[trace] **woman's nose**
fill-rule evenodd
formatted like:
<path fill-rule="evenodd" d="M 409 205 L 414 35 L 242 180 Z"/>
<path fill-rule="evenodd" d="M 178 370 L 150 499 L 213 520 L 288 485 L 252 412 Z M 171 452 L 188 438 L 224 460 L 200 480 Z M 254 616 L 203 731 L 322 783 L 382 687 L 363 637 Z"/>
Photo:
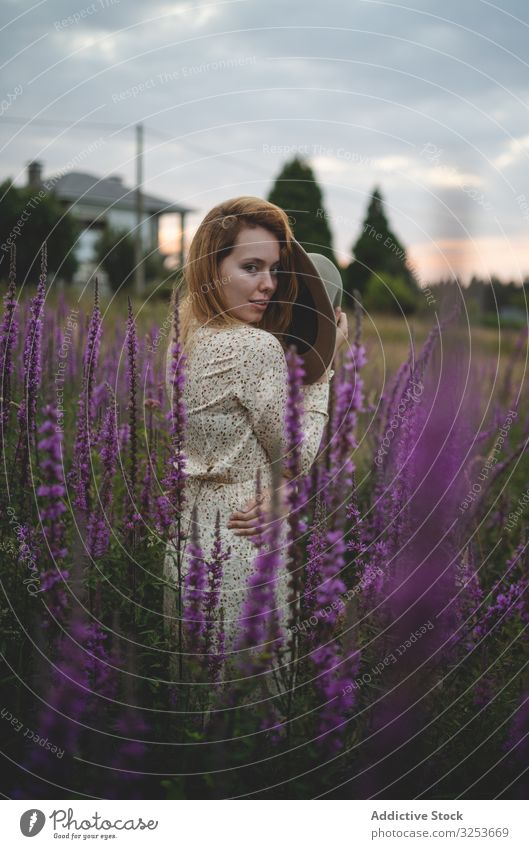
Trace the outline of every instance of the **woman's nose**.
<path fill-rule="evenodd" d="M 259 288 L 263 291 L 274 291 L 276 287 L 277 283 L 274 276 L 271 272 L 262 272 L 262 276 L 259 284 Z"/>

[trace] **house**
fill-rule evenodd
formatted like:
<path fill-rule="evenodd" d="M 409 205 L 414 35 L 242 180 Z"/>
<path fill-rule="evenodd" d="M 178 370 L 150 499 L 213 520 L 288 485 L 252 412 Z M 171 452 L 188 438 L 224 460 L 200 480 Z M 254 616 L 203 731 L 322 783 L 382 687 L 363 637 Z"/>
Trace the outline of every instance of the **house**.
<path fill-rule="evenodd" d="M 76 255 L 80 264 L 74 280 L 84 284 L 96 268 L 95 243 L 101 231 L 107 227 L 117 230 L 134 232 L 137 220 L 136 203 L 136 190 L 125 185 L 121 176 L 114 175 L 103 179 L 93 174 L 77 171 L 59 173 L 44 180 L 42 176 L 42 162 L 32 160 L 27 167 L 27 185 L 36 190 L 43 188 L 50 191 L 73 216 L 80 221 L 83 228 L 77 244 Z M 185 215 L 196 210 L 142 192 L 143 215 L 142 220 L 142 245 L 144 252 L 158 248 L 160 219 L 165 215 L 177 213 L 178 219 L 179 265 L 183 264 L 185 247 L 184 241 Z M 98 271 L 104 282 L 105 275 Z"/>

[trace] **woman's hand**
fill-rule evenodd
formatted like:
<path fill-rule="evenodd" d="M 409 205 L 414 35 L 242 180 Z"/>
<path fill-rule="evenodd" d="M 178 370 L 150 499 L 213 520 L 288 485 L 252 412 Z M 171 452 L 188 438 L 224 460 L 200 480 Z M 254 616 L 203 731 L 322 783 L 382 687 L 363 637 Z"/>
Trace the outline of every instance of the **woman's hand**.
<path fill-rule="evenodd" d="M 335 307 L 335 313 L 337 320 L 337 328 L 335 348 L 333 359 L 333 363 L 334 363 L 338 354 L 348 343 L 348 322 L 346 313 L 339 307 Z"/>
<path fill-rule="evenodd" d="M 264 529 L 258 525 L 258 512 L 262 514 L 264 523 L 271 521 L 272 493 L 267 487 L 262 491 L 260 502 L 255 498 L 247 502 L 241 510 L 233 512 L 230 516 L 227 527 L 234 530 L 234 534 L 238 536 L 252 536 L 259 533 Z M 280 518 L 286 518 L 288 515 L 287 490 L 287 478 L 282 477 L 282 482 L 278 490 L 279 500 L 279 508 Z"/>
<path fill-rule="evenodd" d="M 334 307 L 337 324 L 335 347 L 331 364 L 327 368 L 316 381 L 316 383 L 326 383 L 329 381 L 331 368 L 336 369 L 338 366 L 337 357 L 341 350 L 348 345 L 348 322 L 346 313 L 339 307 Z"/>

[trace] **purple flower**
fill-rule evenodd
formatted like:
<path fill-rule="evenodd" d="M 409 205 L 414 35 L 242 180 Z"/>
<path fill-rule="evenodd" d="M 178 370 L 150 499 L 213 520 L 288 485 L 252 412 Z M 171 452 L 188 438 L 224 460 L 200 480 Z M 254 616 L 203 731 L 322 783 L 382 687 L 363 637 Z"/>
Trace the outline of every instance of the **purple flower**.
<path fill-rule="evenodd" d="M 250 650 L 241 665 L 247 675 L 256 674 L 266 669 L 273 651 L 279 651 L 283 642 L 283 637 L 280 629 L 276 596 L 279 569 L 281 568 L 280 529 L 280 520 L 275 514 L 264 533 L 263 546 L 254 560 L 253 571 L 247 582 L 247 591 L 241 613 L 240 632 L 235 642 L 235 649 L 242 652 Z"/>
<path fill-rule="evenodd" d="M 127 798 L 144 798 L 144 792 L 142 786 L 148 749 L 144 738 L 150 729 L 139 708 L 130 701 L 127 707 L 116 721 L 115 728 L 118 735 L 122 735 L 124 739 L 118 741 L 111 763 L 111 768 L 115 771 L 111 777 L 110 785 L 107 794 L 110 798 L 122 799 L 125 785 Z"/>
<path fill-rule="evenodd" d="M 131 501 L 134 502 L 135 490 L 137 475 L 137 392 L 138 376 L 137 372 L 138 346 L 135 321 L 130 298 L 128 298 L 128 313 L 126 338 L 127 344 L 127 367 L 129 426 L 129 465 L 130 493 Z"/>
<path fill-rule="evenodd" d="M 387 556 L 387 546 L 384 540 L 374 541 L 374 532 L 366 516 L 362 516 L 357 503 L 357 491 L 354 484 L 351 500 L 347 506 L 347 517 L 352 520 L 350 535 L 345 547 L 353 552 L 357 574 L 364 578 L 368 573 L 371 575 L 379 570 L 379 566 L 384 563 Z"/>
<path fill-rule="evenodd" d="M 29 468 L 29 458 L 36 425 L 36 413 L 37 399 L 41 384 L 42 376 L 42 334 L 44 305 L 46 294 L 47 262 L 47 247 L 45 242 L 41 254 L 41 271 L 36 294 L 30 301 L 30 317 L 27 327 L 23 355 L 24 381 L 24 394 L 18 411 L 19 431 L 19 438 L 16 454 L 17 458 L 21 458 L 21 478 L 22 486 L 26 485 Z"/>
<path fill-rule="evenodd" d="M 303 438 L 303 434 L 301 425 L 303 396 L 302 391 L 303 380 L 305 372 L 303 362 L 294 345 L 290 345 L 286 353 L 286 360 L 288 368 L 288 389 L 285 416 L 285 431 L 287 439 L 287 453 L 284 466 L 288 477 L 295 480 L 299 474 L 300 468 L 301 446 Z"/>
<path fill-rule="evenodd" d="M 305 589 L 302 607 L 302 620 L 309 620 L 317 607 L 317 591 L 321 581 L 321 571 L 324 566 L 326 539 L 325 531 L 326 513 L 325 505 L 322 496 L 317 494 L 314 520 L 307 547 L 307 560 L 305 568 Z M 311 628 L 307 634 L 310 643 L 314 641 L 314 632 Z"/>
<path fill-rule="evenodd" d="M 0 333 L 0 431 L 1 445 L 4 445 L 4 433 L 9 419 L 11 399 L 11 377 L 13 370 L 13 352 L 16 346 L 18 331 L 16 291 L 16 249 L 14 244 L 11 245 L 9 280 L 8 290 L 4 298 L 4 313 Z"/>
<path fill-rule="evenodd" d="M 120 425 L 118 432 L 119 444 L 119 448 L 121 452 L 128 443 L 129 443 L 130 439 L 130 425 L 128 422 L 124 422 L 124 423 Z"/>
<path fill-rule="evenodd" d="M 46 405 L 42 411 L 44 419 L 37 431 L 44 436 L 37 444 L 41 455 L 39 462 L 42 482 L 36 492 L 38 498 L 39 512 L 40 519 L 49 548 L 50 555 L 54 562 L 67 556 L 67 551 L 64 541 L 65 525 L 61 518 L 67 509 L 63 499 L 66 493 L 64 482 L 63 459 L 63 437 L 62 430 L 58 423 L 58 417 L 57 408 L 53 405 Z"/>
<path fill-rule="evenodd" d="M 19 545 L 17 555 L 18 562 L 27 566 L 34 581 L 28 584 L 28 590 L 34 594 L 38 591 L 38 584 L 40 577 L 38 574 L 38 563 L 41 553 L 36 541 L 36 533 L 27 523 L 16 525 L 16 534 Z"/>
<path fill-rule="evenodd" d="M 303 410 L 302 382 L 305 374 L 302 359 L 296 352 L 295 345 L 290 345 L 286 357 L 288 369 L 288 387 L 285 417 L 285 428 L 287 452 L 285 470 L 288 479 L 287 489 L 288 523 L 287 564 L 289 572 L 289 611 L 290 649 L 294 658 L 296 643 L 296 625 L 299 619 L 299 611 L 301 588 L 302 553 L 300 539 L 305 528 L 301 519 L 301 511 L 303 507 L 303 492 L 298 480 L 300 472 L 301 446 L 304 435 L 301 426 Z"/>
<path fill-rule="evenodd" d="M 102 478 L 99 495 L 99 503 L 90 514 L 87 530 L 88 546 L 89 554 L 93 557 L 102 557 L 108 549 L 111 523 L 110 514 L 112 503 L 112 489 L 117 460 L 118 444 L 116 422 L 117 411 L 115 398 L 109 385 L 108 385 L 111 401 L 107 408 L 102 428 L 100 457 L 102 462 Z"/>
<path fill-rule="evenodd" d="M 525 575 L 517 581 L 512 581 L 511 574 L 526 553 L 528 543 L 525 540 L 519 543 L 512 555 L 507 561 L 505 572 L 500 581 L 498 581 L 489 594 L 495 597 L 485 610 L 480 611 L 479 620 L 473 629 L 472 634 L 474 643 L 489 635 L 500 622 L 504 622 L 514 615 L 519 614 L 526 622 L 528 618 L 528 610 L 525 592 L 527 588 L 527 579 Z M 484 593 L 480 591 L 480 599 Z"/>
<path fill-rule="evenodd" d="M 345 565 L 345 542 L 342 528 L 327 530 L 325 536 L 324 551 L 320 563 L 320 582 L 316 591 L 316 604 L 315 615 L 320 622 L 324 622 L 328 628 L 336 623 L 339 611 L 337 607 L 333 605 L 341 594 L 345 593 L 346 587 L 344 582 L 340 575 Z"/>
<path fill-rule="evenodd" d="M 44 702 L 36 721 L 36 729 L 40 737 L 47 738 L 63 751 L 69 760 L 81 752 L 82 722 L 87 709 L 90 690 L 90 668 L 89 659 L 84 648 L 90 637 L 90 626 L 83 620 L 81 608 L 75 608 L 69 626 L 69 631 L 64 632 L 57 642 L 56 648 L 57 660 L 52 670 Z M 64 769 L 64 763 L 53 754 L 39 746 L 33 746 L 28 756 L 27 765 L 44 779 L 51 780 L 60 778 Z"/>
<path fill-rule="evenodd" d="M 109 634 L 103 628 L 98 621 L 91 621 L 86 627 L 84 634 L 84 645 L 86 649 L 85 660 L 85 666 L 87 670 L 90 685 L 94 693 L 113 703 L 118 693 L 118 683 L 113 666 L 120 666 L 120 656 L 116 650 L 109 651 L 107 647 Z M 95 723 L 98 713 L 98 702 L 93 698 L 88 705 L 86 716 L 91 718 Z"/>
<path fill-rule="evenodd" d="M 59 622 L 63 621 L 66 617 L 69 607 L 69 596 L 64 588 L 65 582 L 70 576 L 70 570 L 62 569 L 58 566 L 55 566 L 42 573 L 40 577 L 40 591 L 44 593 L 43 599 L 50 614 L 51 619 L 55 619 Z M 49 629 L 51 622 L 50 618 L 45 618 L 42 622 L 42 629 Z"/>
<path fill-rule="evenodd" d="M 146 526 L 150 526 L 153 506 L 153 471 L 156 467 L 156 452 L 154 449 L 145 457 L 144 464 L 144 472 L 142 482 L 142 486 L 140 498 L 141 516 Z"/>
<path fill-rule="evenodd" d="M 90 439 L 83 391 L 82 389 L 78 400 L 77 427 L 72 468 L 68 475 L 68 482 L 72 484 L 75 493 L 73 501 L 75 507 L 83 513 L 88 514 L 90 507 L 90 465 L 91 461 L 90 446 Z"/>
<path fill-rule="evenodd" d="M 126 337 L 127 355 L 127 363 L 126 376 L 127 380 L 128 438 L 128 469 L 125 475 L 126 488 L 124 498 L 124 514 L 123 527 L 125 531 L 128 546 L 133 547 L 136 541 L 136 529 L 142 518 L 138 511 L 138 498 L 137 485 L 139 464 L 138 455 L 138 419 L 137 404 L 138 382 L 138 344 L 135 321 L 130 298 L 128 298 L 128 313 Z M 137 565 L 134 559 L 129 567 L 133 598 L 135 597 L 137 580 Z"/>
<path fill-rule="evenodd" d="M 183 448 L 186 422 L 186 413 L 183 395 L 185 380 L 185 357 L 182 353 L 179 335 L 179 304 L 177 295 L 173 315 L 172 342 L 168 351 L 166 378 L 168 391 L 171 396 L 171 408 L 169 413 L 170 433 L 170 451 L 167 463 L 168 471 L 162 481 L 164 493 L 156 499 L 157 507 L 155 523 L 160 534 L 176 546 L 176 567 L 178 578 L 179 599 L 182 599 L 181 586 L 182 563 L 181 550 L 181 520 L 185 499 L 186 461 Z M 182 625 L 182 616 L 178 617 L 178 643 L 181 648 L 183 642 Z M 182 664 L 182 655 L 179 657 L 179 674 L 183 675 Z M 200 620 L 197 624 L 200 630 Z"/>
<path fill-rule="evenodd" d="M 75 490 L 74 505 L 83 514 L 88 515 L 91 506 L 90 491 L 92 426 L 94 414 L 93 393 L 93 377 L 98 363 L 101 332 L 101 317 L 98 298 L 98 284 L 96 277 L 94 306 L 89 325 L 87 342 L 83 359 L 83 370 L 82 385 L 78 401 L 76 436 L 74 448 L 73 467 L 68 476 L 68 480 Z"/>
<path fill-rule="evenodd" d="M 89 422 L 93 423 L 95 416 L 94 389 L 94 375 L 98 367 L 102 329 L 102 324 L 101 313 L 99 305 L 99 300 L 98 277 L 95 278 L 94 299 L 94 305 L 89 323 L 87 343 L 84 351 L 83 362 L 83 371 L 86 393 L 86 399 L 85 404 Z"/>
<path fill-rule="evenodd" d="M 165 491 L 165 496 L 170 504 L 177 521 L 181 515 L 185 501 L 186 460 L 183 448 L 184 447 L 185 429 L 187 421 L 187 414 L 183 398 L 183 393 L 185 382 L 185 366 L 187 358 L 183 353 L 179 337 L 179 303 L 177 295 L 175 302 L 175 307 L 173 318 L 172 343 L 167 365 L 167 384 L 172 390 L 170 417 L 170 432 L 171 450 L 168 467 L 168 472 L 162 481 Z M 163 521 L 164 508 L 160 517 Z"/>
<path fill-rule="evenodd" d="M 306 588 L 307 615 L 311 626 L 305 636 L 312 648 L 308 655 L 316 673 L 314 685 L 319 697 L 322 701 L 318 711 L 318 743 L 321 748 L 333 752 L 342 748 L 346 720 L 355 700 L 354 688 L 351 683 L 359 664 L 360 652 L 353 647 L 352 627 L 348 636 L 348 646 L 346 655 L 336 632 L 344 606 L 341 596 L 346 592 L 346 585 L 342 577 L 346 563 L 346 541 L 345 536 L 347 513 L 346 504 L 334 499 L 334 510 L 327 519 L 326 504 L 322 496 L 318 496 L 314 524 L 307 552 L 308 556 Z M 349 484 L 352 488 L 353 473 L 352 469 Z M 341 408 L 343 400 L 339 400 L 337 408 Z"/>
<path fill-rule="evenodd" d="M 455 568 L 462 545 L 463 525 L 458 525 L 459 507 L 468 484 L 464 473 L 469 450 L 464 424 L 469 421 L 468 403 L 473 389 L 466 382 L 457 338 L 448 335 L 440 373 L 425 375 L 422 366 L 426 358 L 424 351 L 402 397 L 388 421 L 393 433 L 386 465 L 376 465 L 379 478 L 378 501 L 372 508 L 377 514 L 374 540 L 384 539 L 388 544 L 388 556 L 383 564 L 385 601 L 380 612 L 384 622 L 384 658 L 393 653 L 398 660 L 384 672 L 385 693 L 373 709 L 373 736 L 366 749 L 368 759 L 385 765 L 373 771 L 367 792 L 373 794 L 398 776 L 401 765 L 393 753 L 416 733 L 424 721 L 421 702 L 425 676 L 433 673 L 440 662 L 452 660 L 453 634 L 461 629 L 460 615 L 453 603 Z M 399 656 L 398 648 L 409 639 L 412 646 Z"/>
<path fill-rule="evenodd" d="M 225 659 L 224 651 L 225 643 L 225 636 L 222 622 L 218 625 L 216 635 L 214 635 L 214 627 L 217 616 L 223 575 L 223 563 L 231 556 L 231 546 L 223 552 L 220 528 L 220 510 L 217 510 L 214 541 L 210 558 L 206 564 L 208 571 L 208 589 L 206 593 L 205 612 L 204 653 L 208 658 L 210 678 L 214 681 L 218 680 L 219 674 Z"/>
<path fill-rule="evenodd" d="M 342 367 L 339 369 L 335 386 L 335 399 L 332 417 L 332 434 L 329 450 L 329 462 L 332 478 L 329 482 L 330 493 L 326 496 L 330 511 L 338 509 L 346 493 L 351 491 L 355 468 L 352 458 L 353 453 L 357 446 L 355 433 L 357 425 L 358 413 L 364 411 L 363 380 L 357 375 L 366 362 L 365 349 L 363 345 L 352 345 L 347 351 Z"/>
<path fill-rule="evenodd" d="M 331 640 L 311 652 L 310 657 L 318 673 L 315 683 L 316 688 L 323 701 L 318 712 L 318 745 L 333 752 L 339 752 L 343 747 L 343 737 L 348 716 L 354 706 L 355 698 L 355 690 L 352 682 L 358 670 L 360 655 L 360 651 L 354 651 L 351 656 L 342 660 L 340 648 L 336 642 Z"/>
<path fill-rule="evenodd" d="M 193 509 L 191 523 L 191 535 L 188 546 L 189 550 L 189 567 L 185 577 L 184 600 L 184 619 L 190 653 L 199 653 L 202 649 L 202 640 L 206 627 L 205 611 L 207 602 L 207 568 L 198 536 L 197 507 L 195 503 Z"/>
<path fill-rule="evenodd" d="M 377 539 L 372 523 L 367 516 L 363 516 L 358 505 L 358 491 L 353 473 L 353 481 L 351 499 L 346 508 L 346 516 L 351 522 L 349 537 L 346 543 L 346 549 L 353 553 L 357 582 L 354 589 L 362 592 L 356 593 L 358 606 L 366 615 L 381 597 L 388 556 L 388 548 L 387 541 L 383 539 Z"/>
<path fill-rule="evenodd" d="M 38 734 L 63 751 L 57 755 L 40 746 L 33 746 L 29 752 L 26 764 L 32 771 L 36 771 L 44 781 L 62 781 L 65 767 L 74 762 L 74 756 L 89 756 L 101 761 L 105 760 L 103 746 L 98 746 L 99 735 L 88 742 L 87 732 L 90 725 L 96 726 L 101 715 L 100 704 L 103 699 L 104 715 L 108 715 L 109 703 L 114 704 L 118 691 L 114 666 L 120 667 L 119 654 L 114 650 L 109 652 L 107 646 L 108 635 L 98 622 L 86 620 L 82 607 L 78 606 L 72 610 L 69 622 L 56 643 L 55 652 L 56 659 L 44 697 L 44 705 L 40 710 L 35 723 Z"/>
<path fill-rule="evenodd" d="M 394 378 L 386 403 L 381 405 L 379 412 L 378 444 L 374 457 L 374 471 L 375 484 L 372 498 L 373 504 L 373 529 L 375 538 L 391 529 L 388 539 L 388 547 L 393 551 L 399 545 L 399 541 L 409 535 L 410 529 L 404 525 L 404 512 L 401 508 L 409 496 L 410 490 L 409 478 L 420 417 L 424 418 L 424 411 L 418 408 L 424 389 L 422 381 L 441 328 L 435 326 L 430 332 L 417 358 L 411 345 L 407 362 L 402 365 Z"/>
<path fill-rule="evenodd" d="M 127 798 L 144 798 L 141 783 L 145 777 L 143 771 L 148 750 L 143 739 L 138 739 L 139 735 L 144 736 L 150 730 L 138 707 L 131 704 L 117 720 L 115 725 L 117 733 L 127 739 L 119 741 L 115 756 L 112 761 L 112 767 L 117 771 L 114 778 L 114 794 L 111 798 L 122 798 L 124 781 L 127 785 Z"/>
<path fill-rule="evenodd" d="M 454 629 L 452 636 L 456 646 L 461 640 L 461 631 L 463 636 L 461 646 L 467 652 L 473 648 L 474 642 L 472 635 L 472 627 L 476 625 L 477 617 L 481 615 L 480 610 L 483 598 L 483 591 L 481 587 L 478 572 L 475 567 L 473 547 L 470 541 L 455 567 L 455 584 L 456 594 L 454 598 L 455 616 L 456 623 L 461 623 L 461 630 L 458 630 Z"/>

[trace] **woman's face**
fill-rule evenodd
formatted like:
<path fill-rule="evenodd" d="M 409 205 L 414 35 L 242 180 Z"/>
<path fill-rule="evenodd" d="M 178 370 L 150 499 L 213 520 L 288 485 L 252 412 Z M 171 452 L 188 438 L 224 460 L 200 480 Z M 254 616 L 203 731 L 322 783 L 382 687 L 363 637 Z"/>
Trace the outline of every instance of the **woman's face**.
<path fill-rule="evenodd" d="M 228 281 L 223 285 L 223 295 L 226 306 L 226 312 L 247 323 L 258 323 L 265 314 L 270 299 L 277 289 L 280 264 L 280 245 L 276 236 L 265 228 L 258 226 L 254 228 L 245 227 L 238 233 L 232 252 L 220 262 L 221 279 Z M 251 303 L 261 300 L 264 304 Z"/>

